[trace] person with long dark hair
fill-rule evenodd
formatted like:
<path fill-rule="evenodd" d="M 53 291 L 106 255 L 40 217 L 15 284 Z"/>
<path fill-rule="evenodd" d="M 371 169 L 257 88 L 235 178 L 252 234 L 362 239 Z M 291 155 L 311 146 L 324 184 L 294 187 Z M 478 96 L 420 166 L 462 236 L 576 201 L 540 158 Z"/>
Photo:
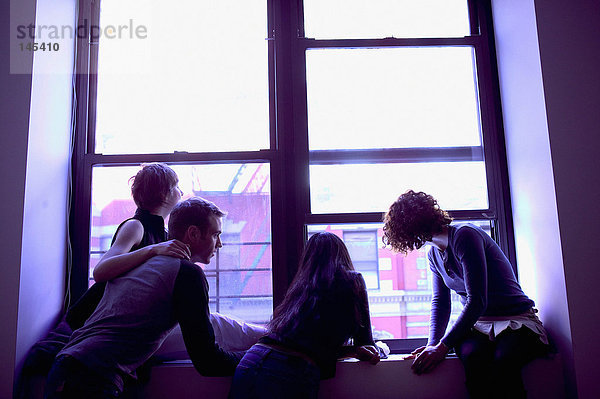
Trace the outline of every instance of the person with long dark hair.
<path fill-rule="evenodd" d="M 246 353 L 235 371 L 229 399 L 254 398 L 317 398 L 320 380 L 334 376 L 337 358 L 346 356 L 353 357 L 375 364 L 380 360 L 380 353 L 373 342 L 365 283 L 361 275 L 354 270 L 347 248 L 340 238 L 328 231 L 312 235 L 307 243 L 296 275 L 283 301 L 276 309 L 267 329 L 268 333 Z M 346 345 L 351 337 L 352 345 Z"/>
<path fill-rule="evenodd" d="M 442 210 L 431 195 L 410 190 L 399 197 L 391 206 L 385 217 L 383 242 L 397 252 L 406 253 L 426 245 L 431 245 L 428 258 L 433 280 L 429 338 L 427 345 L 416 349 L 412 354 L 414 358 L 412 369 L 418 374 L 430 372 L 443 360 L 450 349 L 454 348 L 464 366 L 468 391 L 471 398 L 525 398 L 526 394 L 521 377 L 521 368 L 530 361 L 547 353 L 549 349 L 547 336 L 534 308 L 534 303 L 522 290 L 517 280 L 512 266 L 495 241 L 479 227 L 473 224 L 451 225 L 452 219 L 446 211 Z M 459 295 L 463 308 L 456 322 L 448 328 L 451 310 L 450 290 Z"/>

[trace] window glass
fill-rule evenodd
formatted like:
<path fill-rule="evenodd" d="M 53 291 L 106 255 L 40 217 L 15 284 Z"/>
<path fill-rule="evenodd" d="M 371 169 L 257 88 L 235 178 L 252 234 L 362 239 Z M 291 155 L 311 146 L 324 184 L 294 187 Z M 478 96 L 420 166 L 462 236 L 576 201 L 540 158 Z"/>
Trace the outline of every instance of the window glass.
<path fill-rule="evenodd" d="M 406 163 L 310 165 L 310 196 L 312 213 L 333 213 L 378 212 L 387 211 L 392 201 L 407 190 L 423 191 L 434 196 L 442 208 L 452 210 L 488 209 L 488 201 L 485 165 L 483 161 L 469 162 Z"/>
<path fill-rule="evenodd" d="M 240 317 L 248 321 L 263 324 L 268 321 L 272 312 L 272 275 L 270 203 L 270 172 L 268 164 L 253 163 L 247 164 L 191 165 L 170 165 L 179 175 L 179 185 L 183 192 L 183 198 L 199 196 L 212 201 L 228 214 L 223 220 L 222 247 L 208 265 L 201 265 L 209 279 L 211 307 L 225 314 Z M 137 173 L 139 167 L 99 167 L 93 168 L 92 193 L 92 221 L 90 266 L 89 275 L 91 284 L 93 268 L 109 246 L 118 224 L 135 214 L 136 206 L 131 198 L 129 179 Z"/>
<path fill-rule="evenodd" d="M 362 273 L 366 283 L 367 289 L 380 289 L 379 278 L 377 238 L 377 230 L 359 230 L 353 231 L 349 230 L 343 232 L 343 239 L 346 244 L 356 270 Z"/>
<path fill-rule="evenodd" d="M 308 225 L 308 235 L 318 232 L 327 231 L 337 235 L 344 240 L 347 246 L 355 267 L 367 279 L 367 275 L 359 267 L 367 252 L 371 257 L 371 251 L 355 251 L 357 237 L 365 237 L 376 234 L 376 245 L 375 260 L 378 264 L 378 272 L 379 288 L 368 287 L 369 306 L 374 339 L 427 338 L 429 330 L 429 316 L 431 308 L 431 300 L 432 278 L 427 259 L 428 246 L 405 255 L 395 253 L 383 247 L 382 240 L 383 233 L 381 224 L 334 224 L 330 225 Z M 452 292 L 452 307 L 451 324 L 455 321 L 462 308 L 458 295 Z M 489 235 L 491 230 L 490 221 L 469 221 L 483 228 Z M 370 242 L 362 248 L 371 247 Z M 466 223 L 463 221 L 458 221 L 454 223 Z"/>
<path fill-rule="evenodd" d="M 309 145 L 311 150 L 337 149 L 476 146 L 481 146 L 478 102 L 474 66 L 474 55 L 472 47 L 417 47 L 362 49 L 319 49 L 306 51 Z"/>
<path fill-rule="evenodd" d="M 113 32 L 109 28 L 127 26 L 118 34 L 101 34 L 99 40 L 96 127 L 96 152 L 106 154 L 129 153 L 168 153 L 176 151 L 201 152 L 258 150 L 269 148 L 269 118 L 267 32 L 267 1 L 194 1 L 190 0 L 158 1 L 130 1 L 102 0 L 100 22 L 101 32 Z M 141 33 L 130 37 L 131 31 Z"/>
<path fill-rule="evenodd" d="M 377 38 L 394 37 L 398 38 L 411 37 L 460 37 L 469 35 L 468 9 L 466 0 L 309 0 L 304 0 L 305 36 L 318 39 Z"/>

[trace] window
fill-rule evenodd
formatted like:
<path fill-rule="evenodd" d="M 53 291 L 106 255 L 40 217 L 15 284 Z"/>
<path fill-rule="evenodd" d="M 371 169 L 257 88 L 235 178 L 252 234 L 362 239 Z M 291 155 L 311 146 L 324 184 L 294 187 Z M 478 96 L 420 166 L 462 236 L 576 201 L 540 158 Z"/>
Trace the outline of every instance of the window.
<path fill-rule="evenodd" d="M 483 226 L 514 262 L 510 208 L 490 22 L 490 3 L 484 0 L 360 1 L 309 0 L 294 2 L 276 0 L 213 2 L 184 0 L 146 3 L 131 7 L 114 0 L 80 1 L 80 21 L 146 32 L 146 39 L 128 36 L 115 39 L 103 30 L 78 42 L 77 127 L 73 161 L 74 187 L 71 235 L 74 250 L 70 289 L 76 298 L 88 286 L 91 269 L 108 248 L 116 225 L 134 212 L 127 183 L 141 162 L 167 161 L 179 173 L 184 195 L 200 195 L 211 199 L 229 213 L 224 223 L 223 248 L 205 269 L 210 283 L 211 309 L 259 323 L 266 322 L 292 280 L 305 239 L 314 232 L 328 230 L 345 240 L 355 265 L 367 282 L 374 335 L 398 344 L 420 342 L 427 336 L 431 278 L 425 252 L 419 250 L 404 257 L 382 248 L 381 217 L 394 199 L 409 188 L 433 194 L 458 222 L 472 222 Z"/>
<path fill-rule="evenodd" d="M 172 165 L 180 180 L 179 186 L 183 192 L 183 198 L 197 195 L 212 201 L 227 213 L 223 220 L 222 248 L 204 269 L 211 288 L 209 293 L 211 309 L 260 324 L 266 323 L 269 319 L 272 309 L 271 245 L 270 172 L 268 163 L 243 164 Z M 110 246 L 110 241 L 120 223 L 134 214 L 136 207 L 131 197 L 129 179 L 138 171 L 140 167 L 120 166 L 95 166 L 92 171 L 92 210 L 89 282 L 93 283 L 92 273 L 95 265 Z"/>

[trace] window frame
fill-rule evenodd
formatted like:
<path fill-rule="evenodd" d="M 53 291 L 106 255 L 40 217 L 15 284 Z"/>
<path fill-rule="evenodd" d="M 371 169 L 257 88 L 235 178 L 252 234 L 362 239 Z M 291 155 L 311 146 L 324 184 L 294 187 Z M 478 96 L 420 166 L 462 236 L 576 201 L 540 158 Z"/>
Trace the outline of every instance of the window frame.
<path fill-rule="evenodd" d="M 266 0 L 268 13 L 267 25 L 269 90 L 270 148 L 258 151 L 137 154 L 106 155 L 95 153 L 95 118 L 97 83 L 98 42 L 89 37 L 76 39 L 76 74 L 74 78 L 75 130 L 72 147 L 69 229 L 69 259 L 67 285 L 71 303 L 87 290 L 90 243 L 92 169 L 96 166 L 115 166 L 138 165 L 144 162 L 164 162 L 174 164 L 261 162 L 270 163 L 271 172 L 272 268 L 274 306 L 280 303 L 295 274 L 304 243 L 307 238 L 307 226 L 313 224 L 380 223 L 383 216 L 382 212 L 314 214 L 310 213 L 309 164 L 327 164 L 349 162 L 376 163 L 457 160 L 473 160 L 474 154 L 485 160 L 489 205 L 488 209 L 449 211 L 456 220 L 489 220 L 492 224 L 492 234 L 517 271 L 508 174 L 503 129 L 490 0 L 468 0 L 471 35 L 461 38 L 314 39 L 304 37 L 302 1 Z M 308 138 L 306 66 L 305 54 L 308 49 L 325 48 L 356 48 L 430 46 L 474 46 L 479 93 L 483 154 L 478 147 L 422 148 L 406 148 L 367 150 L 331 150 L 309 151 Z M 78 26 L 86 19 L 98 25 L 100 0 L 78 0 Z M 396 339 L 391 345 L 397 352 L 423 344 L 426 339 Z"/>
<path fill-rule="evenodd" d="M 379 163 L 484 160 L 485 164 L 489 204 L 487 209 L 461 210 L 447 210 L 454 219 L 463 221 L 476 220 L 489 220 L 492 224 L 492 237 L 496 240 L 511 262 L 516 271 L 516 260 L 509 185 L 502 119 L 490 0 L 468 0 L 471 36 L 444 38 L 394 38 L 372 39 L 316 39 L 304 37 L 301 0 L 297 0 L 298 36 L 295 41 L 295 62 L 297 70 L 295 86 L 303 92 L 297 96 L 295 115 L 302 115 L 296 119 L 295 131 L 303 133 L 295 149 L 309 154 L 301 159 L 306 163 L 302 166 L 307 169 L 309 164 L 339 164 L 352 162 L 365 163 L 375 162 Z M 408 148 L 353 150 L 308 150 L 308 137 L 305 51 L 310 49 L 337 48 L 436 47 L 437 46 L 473 46 L 476 57 L 476 67 L 482 136 L 482 147 L 462 147 Z M 306 197 L 303 202 L 309 206 L 305 208 L 305 224 L 361 223 L 382 222 L 383 213 L 377 212 L 314 214 L 310 212 L 310 198 Z"/>

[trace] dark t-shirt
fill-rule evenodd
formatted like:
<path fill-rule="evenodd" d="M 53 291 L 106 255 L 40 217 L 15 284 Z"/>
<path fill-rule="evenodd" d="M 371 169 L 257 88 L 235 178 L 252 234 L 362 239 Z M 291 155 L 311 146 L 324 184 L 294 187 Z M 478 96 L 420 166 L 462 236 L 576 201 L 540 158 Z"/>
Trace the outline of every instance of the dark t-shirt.
<path fill-rule="evenodd" d="M 444 252 L 432 247 L 428 254 L 429 263 L 433 276 L 433 290 L 429 345 L 434 345 L 441 341 L 449 347 L 453 347 L 473 326 L 480 316 L 509 316 L 523 313 L 534 306 L 534 302 L 523 293 L 510 263 L 495 241 L 480 228 L 471 224 L 449 226 L 448 246 Z M 456 322 L 449 331 L 445 333 L 451 310 L 450 289 L 458 294 L 463 305 L 463 309 Z"/>
<path fill-rule="evenodd" d="M 335 373 L 335 365 L 343 345 L 352 337 L 354 346 L 369 345 L 374 345 L 372 336 L 366 287 L 363 277 L 359 273 L 353 272 L 344 279 L 336 279 L 334 286 L 317 295 L 319 299 L 316 307 L 311 311 L 302 311 L 294 321 L 294 326 L 286 326 L 279 331 L 273 332 L 259 341 L 265 343 L 279 343 L 287 347 L 303 353 L 314 359 L 320 369 L 322 379 L 333 377 Z M 356 304 L 358 304 L 360 323 L 356 323 Z"/>
<path fill-rule="evenodd" d="M 81 328 L 73 332 L 71 339 L 59 355 L 68 354 L 110 380 L 122 389 L 125 376 L 135 377 L 135 370 L 152 356 L 172 329 L 179 323 L 187 350 L 196 369 L 203 375 L 232 375 L 241 356 L 221 350 L 215 342 L 215 335 L 209 319 L 208 294 L 208 284 L 204 273 L 200 267 L 188 261 L 165 256 L 156 256 L 129 272 L 107 283 L 105 293 L 94 312 Z"/>
<path fill-rule="evenodd" d="M 111 246 L 114 242 L 118 233 L 123 225 L 130 220 L 137 220 L 141 222 L 144 231 L 140 243 L 131 248 L 132 251 L 151 245 L 166 241 L 167 235 L 162 216 L 151 214 L 149 211 L 138 208 L 133 217 L 125 220 L 119 225 L 112 239 Z M 105 290 L 106 282 L 96 283 L 85 292 L 83 296 L 68 309 L 66 316 L 66 321 L 73 330 L 80 328 L 95 309 L 101 298 Z"/>

